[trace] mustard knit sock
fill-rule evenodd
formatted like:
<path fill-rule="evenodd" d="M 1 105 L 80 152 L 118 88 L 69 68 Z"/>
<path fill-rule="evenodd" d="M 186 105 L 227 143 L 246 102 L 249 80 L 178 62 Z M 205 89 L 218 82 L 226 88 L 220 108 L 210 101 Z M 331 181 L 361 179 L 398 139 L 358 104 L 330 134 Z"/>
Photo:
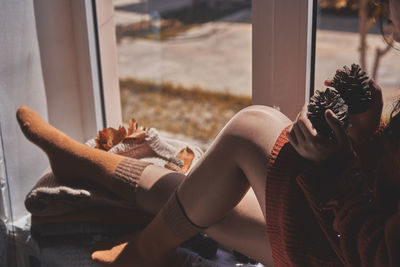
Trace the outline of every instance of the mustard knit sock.
<path fill-rule="evenodd" d="M 46 122 L 34 111 L 22 105 L 17 112 L 17 118 L 24 135 L 32 142 L 41 148 L 48 156 L 52 170 L 57 179 L 64 181 L 68 181 L 76 179 L 89 179 L 101 184 L 113 192 L 126 198 L 132 198 L 132 192 L 136 190 L 137 186 L 137 182 L 143 169 L 150 164 L 133 159 L 127 159 L 122 156 L 113 154 L 97 149 L 90 148 L 74 140 L 50 125 Z"/>
<path fill-rule="evenodd" d="M 151 164 L 147 162 L 141 161 L 137 159 L 127 157 L 121 160 L 114 172 L 113 178 L 109 179 L 108 189 L 112 191 L 118 195 L 131 202 L 132 204 L 136 202 L 136 192 L 138 188 L 140 178 L 142 173 L 147 166 Z"/>
<path fill-rule="evenodd" d="M 187 216 L 179 199 L 177 193 L 174 193 L 165 205 L 148 226 L 138 234 L 127 238 L 128 242 L 115 246 L 110 249 L 97 251 L 92 254 L 93 260 L 104 265 L 115 266 L 178 266 L 176 265 L 170 265 L 172 259 L 171 255 L 175 255 L 175 248 L 188 239 L 194 236 L 206 228 L 195 225 Z"/>

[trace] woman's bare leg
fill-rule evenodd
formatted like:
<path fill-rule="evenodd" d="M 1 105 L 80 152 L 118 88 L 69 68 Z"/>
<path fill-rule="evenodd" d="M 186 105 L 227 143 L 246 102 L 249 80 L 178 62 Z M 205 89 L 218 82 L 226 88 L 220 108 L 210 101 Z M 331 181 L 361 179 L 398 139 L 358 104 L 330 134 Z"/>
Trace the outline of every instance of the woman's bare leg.
<path fill-rule="evenodd" d="M 251 188 L 241 201 L 233 210 L 229 212 L 223 220 L 203 231 L 220 244 L 240 252 L 252 258 L 269 266 L 273 266 L 269 243 L 267 238 L 265 220 L 263 214 L 253 190 Z M 145 210 L 153 214 L 157 214 L 161 208 L 166 202 L 186 176 L 158 166 L 150 165 L 144 171 L 141 177 L 137 194 L 137 204 Z"/>
<path fill-rule="evenodd" d="M 197 225 L 212 225 L 222 219 L 228 211 L 232 210 L 240 201 L 251 185 L 254 191 L 260 206 L 265 217 L 265 191 L 267 166 L 269 155 L 277 138 L 283 129 L 289 124 L 290 120 L 281 113 L 274 109 L 262 106 L 251 106 L 239 112 L 225 127 L 218 136 L 199 164 L 195 167 L 181 186 L 178 195 L 187 214 Z"/>
<path fill-rule="evenodd" d="M 276 110 L 262 106 L 252 106 L 241 111 L 227 124 L 205 155 L 181 186 L 178 193 L 187 214 L 192 221 L 199 225 L 212 225 L 205 232 L 219 242 L 254 258 L 272 267 L 272 258 L 265 227 L 265 193 L 266 171 L 269 154 L 277 137 L 290 122 L 286 117 Z M 139 204 L 153 213 L 157 212 L 180 182 L 177 174 L 172 173 L 166 174 L 160 179 L 163 171 L 155 166 L 149 166 L 144 171 L 137 196 Z M 248 191 L 250 185 L 255 193 Z"/>
<path fill-rule="evenodd" d="M 179 193 L 181 199 L 189 216 L 200 225 L 208 225 L 206 216 L 199 215 L 210 212 L 207 205 L 202 205 L 201 201 L 211 201 L 213 208 L 223 209 L 225 213 L 230 210 L 219 206 L 224 204 L 235 207 L 251 185 L 256 195 L 265 216 L 265 192 L 266 172 L 269 155 L 276 140 L 283 128 L 290 124 L 290 120 L 277 110 L 264 106 L 251 106 L 239 112 L 224 128 L 202 158 L 188 176 Z M 137 195 L 137 203 L 146 210 L 155 213 L 159 210 L 182 179 L 182 175 L 154 166 L 148 166 L 142 174 Z M 200 190 L 190 190 L 191 187 L 196 188 L 210 187 L 213 189 L 205 194 Z M 205 210 L 195 208 L 196 214 L 190 214 L 191 205 L 202 206 Z M 224 194 L 230 195 L 229 200 L 224 201 Z M 239 198 L 234 205 L 230 200 L 233 198 Z M 217 192 L 222 189 L 227 192 Z M 182 188 L 190 186 L 188 190 Z M 209 195 L 213 192 L 216 196 Z M 197 220 L 197 216 L 203 217 Z M 160 179 L 161 175 L 165 178 Z"/>
<path fill-rule="evenodd" d="M 265 221 L 261 209 L 258 204 L 254 191 L 250 190 L 235 208 L 225 216 L 223 220 L 216 224 L 206 229 L 205 233 L 215 240 L 219 243 L 227 247 L 240 252 L 262 263 L 268 267 L 273 267 L 272 253 L 267 234 Z"/>

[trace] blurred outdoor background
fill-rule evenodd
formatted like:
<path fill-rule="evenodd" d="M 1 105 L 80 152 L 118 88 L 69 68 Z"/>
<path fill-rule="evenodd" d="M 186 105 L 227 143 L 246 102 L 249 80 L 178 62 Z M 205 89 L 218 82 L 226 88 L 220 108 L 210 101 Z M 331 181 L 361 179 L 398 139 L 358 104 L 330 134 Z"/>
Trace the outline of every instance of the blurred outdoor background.
<path fill-rule="evenodd" d="M 156 128 L 164 133 L 193 141 L 205 149 L 226 123 L 237 111 L 251 104 L 252 70 L 251 54 L 252 38 L 251 0 L 113 0 L 115 9 L 114 20 L 116 25 L 122 110 L 124 122 L 133 117 L 143 126 Z M 372 0 L 318 0 L 315 89 L 324 90 L 323 80 L 333 76 L 337 68 L 354 63 L 362 65 L 371 77 L 373 76 L 384 89 L 385 105 L 386 114 L 390 109 L 400 84 L 400 76 L 399 51 L 387 48 L 376 22 L 380 11 L 373 5 Z"/>
<path fill-rule="evenodd" d="M 400 96 L 400 75 L 398 75 L 400 68 L 400 51 L 396 50 L 399 46 L 395 45 L 396 49 L 387 45 L 393 42 L 390 37 L 387 37 L 385 42 L 379 26 L 379 18 L 383 11 L 373 3 L 373 0 L 318 0 L 319 6 L 318 10 L 317 23 L 315 83 L 315 89 L 323 89 L 323 81 L 334 74 L 336 69 L 345 65 L 350 65 L 354 62 L 360 64 L 370 77 L 374 77 L 377 82 L 383 89 L 384 103 L 384 119 L 388 119 L 394 101 Z M 383 22 L 383 30 L 386 30 L 385 20 Z"/>

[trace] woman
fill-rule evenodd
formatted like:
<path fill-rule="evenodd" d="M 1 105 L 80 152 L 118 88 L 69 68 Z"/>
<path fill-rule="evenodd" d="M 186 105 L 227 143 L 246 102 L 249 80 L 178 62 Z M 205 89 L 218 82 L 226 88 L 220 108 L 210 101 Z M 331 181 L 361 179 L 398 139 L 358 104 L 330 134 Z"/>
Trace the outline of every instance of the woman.
<path fill-rule="evenodd" d="M 150 212 L 157 213 L 153 220 L 143 231 L 136 233 L 93 253 L 92 259 L 107 266 L 177 266 L 174 250 L 178 245 L 199 232 L 205 232 L 219 242 L 253 257 L 268 266 L 400 266 L 400 213 L 399 208 L 400 190 L 399 173 L 393 173 L 400 156 L 397 144 L 400 136 L 400 115 L 395 115 L 384 133 L 379 126 L 382 109 L 382 91 L 373 81 L 369 81 L 373 92 L 373 105 L 364 113 L 352 117 L 352 126 L 347 135 L 340 122 L 331 111 L 327 111 L 325 116 L 336 137 L 336 143 L 318 136 L 308 119 L 306 105 L 293 123 L 281 113 L 268 107 L 252 106 L 241 111 L 226 125 L 198 164 L 187 177 L 153 165 L 144 164 L 139 161 L 87 147 L 71 139 L 42 120 L 38 114 L 26 107 L 21 107 L 17 113 L 17 118 L 26 137 L 45 151 L 49 158 L 53 171 L 58 179 L 74 179 L 87 178 L 112 190 L 124 187 L 127 182 L 139 184 L 136 194 L 137 205 Z M 399 42 L 400 30 L 400 0 L 389 0 L 390 16 L 394 26 L 394 37 Z"/>

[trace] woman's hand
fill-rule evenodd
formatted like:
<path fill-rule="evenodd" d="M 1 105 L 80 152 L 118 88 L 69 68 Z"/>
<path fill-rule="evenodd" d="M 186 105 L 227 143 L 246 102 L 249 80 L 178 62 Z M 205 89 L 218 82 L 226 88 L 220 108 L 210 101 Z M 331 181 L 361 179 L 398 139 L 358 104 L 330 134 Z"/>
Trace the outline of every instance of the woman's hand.
<path fill-rule="evenodd" d="M 382 90 L 380 86 L 376 84 L 374 80 L 370 79 L 369 83 L 372 93 L 372 103 L 370 107 L 364 112 L 359 114 L 352 114 L 350 117 L 350 127 L 348 131 L 348 135 L 350 138 L 353 144 L 357 146 L 366 142 L 371 138 L 378 129 L 380 124 L 382 112 L 383 104 Z M 332 80 L 333 79 L 329 79 L 325 81 L 325 86 L 331 86 Z"/>
<path fill-rule="evenodd" d="M 319 135 L 313 126 L 307 115 L 308 111 L 307 104 L 306 104 L 293 123 L 287 132 L 287 136 L 290 142 L 297 152 L 303 157 L 314 162 L 319 163 L 324 161 L 342 152 L 346 152 L 351 151 L 350 143 L 348 139 L 347 135 L 341 122 L 331 110 L 327 110 L 325 113 L 325 118 L 328 124 L 332 129 L 336 138 L 330 139 Z"/>

